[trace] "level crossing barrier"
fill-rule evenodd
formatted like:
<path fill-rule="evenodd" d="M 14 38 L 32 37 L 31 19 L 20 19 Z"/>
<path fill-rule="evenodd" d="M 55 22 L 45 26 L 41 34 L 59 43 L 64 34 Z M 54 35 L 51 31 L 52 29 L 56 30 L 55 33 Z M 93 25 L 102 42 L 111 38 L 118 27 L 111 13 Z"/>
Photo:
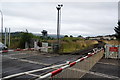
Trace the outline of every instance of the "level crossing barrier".
<path fill-rule="evenodd" d="M 18 73 L 4 77 L 0 79 L 1 80 L 5 80 L 9 79 L 20 76 L 28 74 L 28 75 L 31 74 L 35 72 L 41 71 L 49 69 L 55 69 L 68 64 L 71 62 L 67 61 L 65 61 L 67 62 L 62 64 L 56 65 L 55 65 L 47 67 L 40 69 L 33 70 L 24 72 Z"/>
<path fill-rule="evenodd" d="M 28 48 L 24 49 L 16 48 L 18 49 L 10 50 L 1 50 L 0 53 L 12 52 L 21 51 L 34 50 L 36 49 L 34 48 Z M 53 48 L 51 47 L 40 47 L 37 49 L 49 48 Z"/>
<path fill-rule="evenodd" d="M 87 71 L 88 71 L 93 67 L 96 62 L 98 62 L 98 60 L 102 58 L 103 54 L 103 48 L 102 48 L 98 50 L 97 50 L 92 53 L 88 53 L 88 55 L 81 58 L 75 61 L 70 63 L 67 65 L 63 66 L 60 68 L 44 75 L 43 75 L 36 79 L 36 80 L 40 80 L 49 78 L 53 78 L 51 79 L 53 80 L 57 78 L 78 78 L 82 77 L 85 73 L 87 73 Z M 82 72 L 79 70 L 85 70 L 86 72 Z"/>
<path fill-rule="evenodd" d="M 90 53 L 88 53 L 88 55 L 76 60 L 77 61 L 72 62 L 68 62 L 64 64 L 61 64 L 59 65 L 46 68 L 44 69 L 55 68 L 59 66 L 59 68 L 57 68 L 57 70 L 51 72 L 44 75 L 36 76 L 39 77 L 35 80 L 39 80 L 49 78 L 53 80 L 57 78 L 78 78 L 82 77 L 85 73 L 87 73 L 87 71 L 89 71 L 92 67 L 103 55 L 103 48 L 99 49 L 95 48 L 97 49 L 93 49 L 94 52 Z M 15 77 L 22 75 L 31 73 L 36 72 L 41 70 L 45 70 L 43 69 L 39 69 L 31 71 L 20 73 L 15 74 L 8 76 L 7 76 L 1 79 L 4 80 L 5 78 L 5 80 L 10 78 Z M 82 72 L 82 70 L 85 70 L 86 72 Z"/>

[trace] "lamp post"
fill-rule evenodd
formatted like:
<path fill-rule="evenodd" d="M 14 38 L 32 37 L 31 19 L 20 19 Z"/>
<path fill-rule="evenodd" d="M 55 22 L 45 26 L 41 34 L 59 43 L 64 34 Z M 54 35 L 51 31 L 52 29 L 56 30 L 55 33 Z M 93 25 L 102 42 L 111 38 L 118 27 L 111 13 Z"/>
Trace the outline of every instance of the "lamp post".
<path fill-rule="evenodd" d="M 1 10 L 0 9 L 1 17 L 1 43 L 3 40 L 3 15 Z"/>
<path fill-rule="evenodd" d="M 57 45 L 58 49 L 58 53 L 59 52 L 60 42 L 60 26 L 61 14 L 61 7 L 64 5 L 61 4 L 56 7 L 58 12 L 57 17 L 57 43 L 58 47 Z"/>

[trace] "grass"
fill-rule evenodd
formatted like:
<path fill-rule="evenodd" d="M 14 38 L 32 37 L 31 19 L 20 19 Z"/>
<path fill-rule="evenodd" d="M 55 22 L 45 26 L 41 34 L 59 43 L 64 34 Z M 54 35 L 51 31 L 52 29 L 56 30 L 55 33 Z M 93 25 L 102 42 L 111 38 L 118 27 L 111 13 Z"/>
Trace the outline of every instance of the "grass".
<path fill-rule="evenodd" d="M 60 41 L 61 47 L 60 52 L 62 53 L 66 53 L 73 52 L 79 50 L 84 49 L 88 47 L 98 43 L 97 41 L 93 40 L 87 40 L 77 37 L 63 37 L 65 38 L 61 38 Z M 17 38 L 11 38 L 11 44 L 10 48 L 18 48 L 20 44 L 20 43 L 19 39 L 20 41 L 19 37 Z M 57 42 L 57 40 L 47 40 L 47 42 L 53 44 Z"/>
<path fill-rule="evenodd" d="M 97 41 L 91 40 L 79 40 L 75 42 L 71 41 L 73 42 L 66 42 L 62 41 L 61 44 L 61 52 L 66 53 L 72 52 L 83 49 L 88 48 L 88 47 L 98 43 Z"/>
<path fill-rule="evenodd" d="M 82 39 L 78 37 L 65 37 L 61 39 L 60 40 L 60 48 L 61 46 L 60 51 L 62 53 L 66 53 L 73 52 L 78 50 L 82 50 L 83 49 L 88 48 L 88 47 L 98 43 L 96 40 L 88 40 Z M 48 40 L 49 43 L 53 43 L 57 42 L 57 40 Z"/>
<path fill-rule="evenodd" d="M 108 41 L 109 40 L 104 40 L 105 43 L 113 45 L 120 45 L 120 41 L 116 40 L 112 40 Z"/>

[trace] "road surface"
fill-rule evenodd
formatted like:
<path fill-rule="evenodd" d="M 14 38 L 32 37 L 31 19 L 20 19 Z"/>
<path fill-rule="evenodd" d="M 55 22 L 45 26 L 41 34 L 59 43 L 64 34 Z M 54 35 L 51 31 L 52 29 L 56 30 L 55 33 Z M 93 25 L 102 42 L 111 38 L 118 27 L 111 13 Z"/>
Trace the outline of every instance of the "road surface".
<path fill-rule="evenodd" d="M 19 52 L 12 52 L 4 53 L 0 54 L 1 57 L 2 55 L 2 78 L 3 78 L 7 76 L 19 73 L 33 70 L 40 69 L 54 65 L 57 65 L 62 64 L 67 62 L 65 61 L 73 61 L 80 57 L 80 55 L 62 55 L 54 54 L 44 53 L 40 53 L 36 51 L 27 51 L 23 52 L 17 51 Z M 55 68 L 51 68 L 49 69 L 40 71 L 32 73 L 33 74 L 29 74 L 16 77 L 11 78 L 8 80 L 14 80 L 18 79 L 27 80 L 32 80 L 36 78 L 36 76 L 45 74 L 51 71 L 55 70 Z"/>

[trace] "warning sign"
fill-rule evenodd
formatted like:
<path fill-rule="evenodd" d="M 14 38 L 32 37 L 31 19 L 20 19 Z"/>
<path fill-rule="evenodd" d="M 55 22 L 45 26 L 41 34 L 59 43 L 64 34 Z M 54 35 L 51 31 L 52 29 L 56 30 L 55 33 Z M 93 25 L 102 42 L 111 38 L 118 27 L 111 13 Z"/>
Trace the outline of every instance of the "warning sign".
<path fill-rule="evenodd" d="M 118 52 L 118 47 L 111 47 L 110 46 L 109 51 L 114 52 Z"/>

